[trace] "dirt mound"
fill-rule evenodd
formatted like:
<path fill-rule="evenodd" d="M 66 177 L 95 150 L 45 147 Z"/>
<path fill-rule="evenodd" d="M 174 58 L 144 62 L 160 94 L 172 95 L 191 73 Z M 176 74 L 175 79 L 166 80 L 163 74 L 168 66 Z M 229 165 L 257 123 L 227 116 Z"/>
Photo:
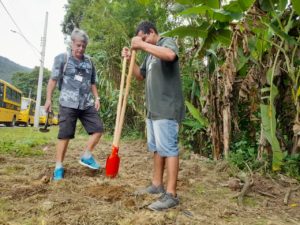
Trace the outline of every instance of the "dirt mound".
<path fill-rule="evenodd" d="M 88 187 L 86 191 L 87 195 L 96 198 L 102 199 L 105 201 L 110 202 L 121 201 L 119 200 L 129 197 L 132 192 L 132 190 L 128 190 L 129 188 L 125 186 L 114 186 L 106 184 L 107 185 L 99 185 Z"/>

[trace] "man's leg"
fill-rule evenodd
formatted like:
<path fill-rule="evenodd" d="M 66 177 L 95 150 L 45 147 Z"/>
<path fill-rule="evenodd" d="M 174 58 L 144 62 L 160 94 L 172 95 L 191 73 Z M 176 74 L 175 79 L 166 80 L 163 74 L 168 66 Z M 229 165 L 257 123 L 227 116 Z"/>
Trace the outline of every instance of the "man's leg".
<path fill-rule="evenodd" d="M 178 155 L 173 157 L 168 157 L 166 158 L 167 178 L 167 188 L 165 193 L 159 199 L 148 206 L 148 208 L 155 211 L 159 211 L 174 207 L 178 205 L 179 204 L 179 200 L 176 193 L 177 179 L 178 175 L 179 163 L 179 159 Z"/>
<path fill-rule="evenodd" d="M 79 161 L 80 164 L 85 166 L 91 169 L 96 169 L 94 170 L 100 169 L 100 166 L 94 158 L 92 154 L 92 152 L 95 148 L 99 141 L 103 131 L 103 125 L 101 119 L 99 118 L 97 110 L 93 107 L 90 107 L 85 110 L 81 112 L 79 118 L 86 131 L 90 136 L 88 141 L 84 150 L 84 152 Z"/>
<path fill-rule="evenodd" d="M 56 164 L 55 169 L 53 175 L 53 180 L 58 181 L 62 179 L 63 179 L 64 175 L 64 169 L 62 164 L 64 160 L 64 159 L 67 149 L 69 141 L 69 139 L 58 139 L 58 142 L 56 148 Z"/>
<path fill-rule="evenodd" d="M 151 185 L 150 185 L 145 188 L 140 189 L 135 192 L 136 195 L 145 194 L 161 194 L 165 192 L 165 190 L 163 184 L 163 176 L 165 163 L 165 159 L 158 154 L 156 148 L 156 144 L 153 127 L 153 121 L 149 119 L 146 120 L 147 134 L 147 140 L 148 148 L 150 152 L 153 152 L 153 168 L 152 181 Z"/>
<path fill-rule="evenodd" d="M 86 148 L 79 162 L 80 164 L 85 166 L 91 169 L 96 169 L 94 170 L 100 169 L 100 165 L 99 164 L 94 158 L 92 154 L 92 153 L 94 149 L 98 143 L 102 134 L 103 133 L 97 132 L 92 134 L 91 134 L 87 143 Z"/>
<path fill-rule="evenodd" d="M 179 166 L 179 158 L 178 156 L 176 157 L 167 157 L 166 159 L 167 177 L 167 192 L 172 194 L 175 198 L 176 196 L 176 191 L 178 174 Z"/>
<path fill-rule="evenodd" d="M 58 140 L 56 148 L 56 161 L 61 163 L 65 160 L 64 159 L 70 139 L 74 138 L 75 131 L 76 127 L 77 115 L 77 110 L 66 107 L 60 106 L 59 119 L 59 125 Z"/>
<path fill-rule="evenodd" d="M 74 138 L 75 131 L 77 118 L 78 110 L 66 107 L 60 106 L 59 115 L 59 125 L 58 140 L 56 148 L 56 164 L 53 176 L 53 179 L 57 181 L 63 179 L 64 175 L 64 169 L 62 163 L 64 160 L 67 149 L 69 142 L 70 139 Z"/>
<path fill-rule="evenodd" d="M 69 139 L 59 139 L 56 147 L 56 162 L 61 162 L 61 164 L 64 160 L 68 145 L 69 141 Z"/>
<path fill-rule="evenodd" d="M 179 160 L 178 155 L 178 151 L 179 151 L 177 142 L 178 136 L 178 123 L 173 120 L 154 120 L 153 123 L 153 134 L 157 151 L 154 157 L 154 167 L 153 184 L 154 182 L 162 184 L 163 179 L 164 167 L 166 163 L 167 177 L 168 181 L 167 182 L 167 187 L 166 192 L 176 195 L 176 186 L 178 175 Z"/>
<path fill-rule="evenodd" d="M 163 178 L 165 162 L 165 157 L 161 157 L 157 152 L 155 152 L 153 158 L 153 175 L 152 184 L 156 186 L 157 187 L 163 185 Z"/>
<path fill-rule="evenodd" d="M 86 149 L 92 152 L 96 146 L 98 144 L 101 137 L 102 133 L 97 133 L 99 132 L 95 133 L 94 133 L 91 135 L 90 136 L 86 146 Z"/>
<path fill-rule="evenodd" d="M 165 158 L 161 157 L 157 152 L 156 142 L 154 133 L 153 120 L 149 119 L 148 118 L 146 122 L 147 130 L 147 142 L 149 151 L 153 152 L 153 169 L 152 182 L 151 186 L 147 187 L 146 190 L 147 193 L 156 193 L 154 194 L 162 193 L 165 191 L 163 185 L 163 178 L 165 162 Z"/>
<path fill-rule="evenodd" d="M 154 131 L 157 149 L 157 153 L 165 161 L 167 173 L 167 188 L 165 193 L 159 199 L 148 206 L 149 209 L 154 210 L 159 210 L 157 211 L 163 210 L 177 206 L 179 204 L 179 200 L 176 193 L 177 180 L 178 176 L 179 162 L 178 152 L 179 154 L 178 143 L 178 123 L 174 120 L 157 120 L 153 122 L 154 126 Z"/>

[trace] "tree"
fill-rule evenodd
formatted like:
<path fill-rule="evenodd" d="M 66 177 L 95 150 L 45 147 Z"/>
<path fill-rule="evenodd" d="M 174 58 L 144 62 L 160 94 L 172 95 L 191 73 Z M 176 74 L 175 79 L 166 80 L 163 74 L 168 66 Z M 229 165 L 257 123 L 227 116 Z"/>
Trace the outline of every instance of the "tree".
<path fill-rule="evenodd" d="M 19 88 L 23 93 L 23 97 L 29 97 L 29 94 L 32 99 L 36 99 L 39 71 L 39 67 L 35 67 L 30 73 L 21 72 L 15 73 L 12 77 L 12 84 Z M 47 85 L 50 75 L 50 71 L 44 68 L 44 70 L 42 86 L 41 104 L 45 103 L 46 95 L 46 89 Z M 56 112 L 58 108 L 58 104 L 56 100 L 58 97 L 59 92 L 55 91 L 53 98 L 54 102 L 54 109 Z"/>

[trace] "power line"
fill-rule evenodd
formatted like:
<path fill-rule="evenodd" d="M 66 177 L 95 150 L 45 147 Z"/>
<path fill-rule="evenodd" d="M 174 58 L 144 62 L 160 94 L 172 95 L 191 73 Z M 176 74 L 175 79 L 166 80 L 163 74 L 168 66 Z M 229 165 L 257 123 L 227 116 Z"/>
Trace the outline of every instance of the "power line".
<path fill-rule="evenodd" d="M 0 2 L 6 12 L 18 30 L 18 32 L 17 32 L 13 30 L 11 30 L 12 32 L 20 34 L 24 39 L 28 45 L 32 48 L 33 51 L 34 49 L 35 55 L 37 51 L 39 54 L 38 56 L 40 57 L 40 53 L 41 54 L 39 50 L 27 39 L 18 25 L 12 16 L 7 9 L 2 1 L 3 0 L 0 0 Z"/>
<path fill-rule="evenodd" d="M 38 49 L 32 44 L 28 41 L 28 39 L 24 36 L 25 35 L 21 33 L 14 30 L 10 29 L 11 32 L 18 34 L 25 40 L 27 44 L 29 44 L 31 48 L 36 56 L 40 57 L 40 53 Z M 36 53 L 38 52 L 39 54 Z"/>

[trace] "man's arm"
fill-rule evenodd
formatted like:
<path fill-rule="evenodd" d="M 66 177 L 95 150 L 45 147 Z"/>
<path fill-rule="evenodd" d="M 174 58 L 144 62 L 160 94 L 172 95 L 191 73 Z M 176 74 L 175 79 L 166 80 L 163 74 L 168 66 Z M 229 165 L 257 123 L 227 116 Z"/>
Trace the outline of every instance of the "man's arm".
<path fill-rule="evenodd" d="M 132 49 L 137 49 L 142 50 L 164 61 L 174 61 L 177 57 L 176 53 L 172 50 L 166 47 L 154 45 L 146 42 L 142 40 L 142 38 L 138 36 L 132 38 L 132 42 L 131 43 Z"/>
<path fill-rule="evenodd" d="M 52 111 L 52 95 L 54 90 L 56 86 L 57 80 L 52 79 L 50 78 L 48 82 L 47 88 L 47 92 L 45 105 L 44 107 L 46 112 L 48 112 Z"/>
<path fill-rule="evenodd" d="M 135 79 L 142 81 L 140 80 L 144 80 L 144 77 L 141 72 L 139 67 L 135 62 L 133 69 L 133 75 L 137 78 Z M 129 48 L 125 47 L 124 47 L 122 51 L 122 57 L 125 57 L 126 60 L 130 62 L 131 57 L 131 53 Z"/>
<path fill-rule="evenodd" d="M 95 107 L 97 111 L 100 109 L 100 97 L 99 97 L 97 88 L 96 84 L 92 84 L 91 87 L 92 94 L 94 95 L 95 101 Z"/>
<path fill-rule="evenodd" d="M 136 78 L 136 79 L 141 81 L 144 80 L 144 77 L 141 73 L 141 71 L 138 65 L 135 63 L 133 69 L 133 73 Z"/>

